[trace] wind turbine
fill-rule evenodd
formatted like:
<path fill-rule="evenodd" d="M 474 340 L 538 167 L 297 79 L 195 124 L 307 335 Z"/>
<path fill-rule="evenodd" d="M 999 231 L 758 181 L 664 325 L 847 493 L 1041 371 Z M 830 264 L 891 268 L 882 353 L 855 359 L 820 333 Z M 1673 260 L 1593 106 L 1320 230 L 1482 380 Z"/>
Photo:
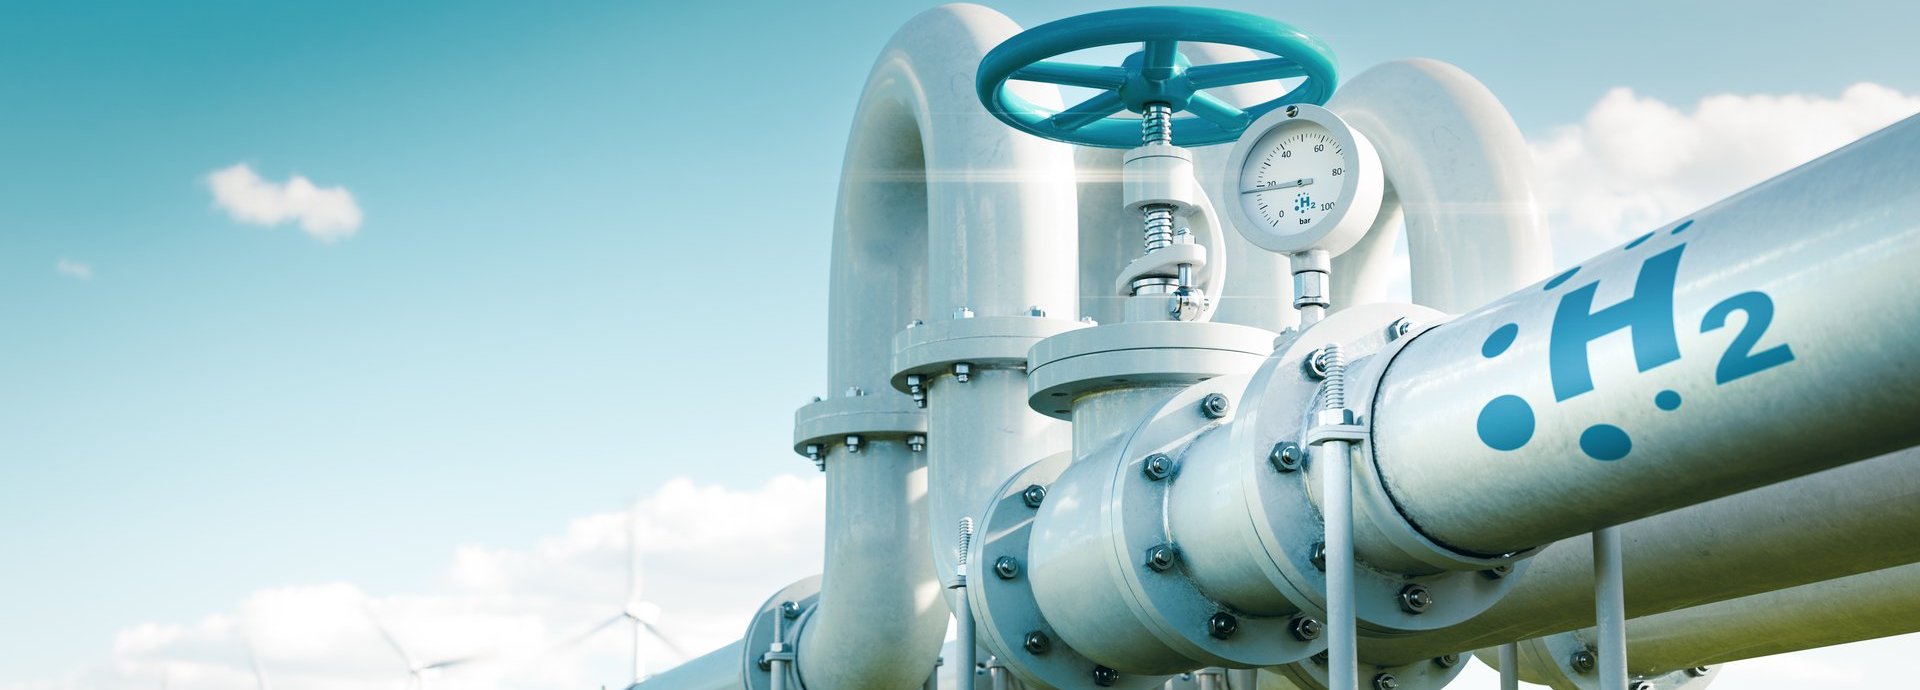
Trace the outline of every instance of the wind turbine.
<path fill-rule="evenodd" d="M 485 655 L 476 655 L 423 663 L 416 659 L 398 640 L 373 611 L 371 606 L 363 604 L 363 608 L 368 619 L 391 649 L 400 657 L 407 666 L 409 677 L 405 688 L 425 690 L 428 677 L 437 671 L 483 659 Z"/>
<path fill-rule="evenodd" d="M 642 599 L 642 565 L 638 540 L 639 504 L 637 500 L 627 511 L 627 567 L 628 583 L 626 600 L 619 613 L 570 638 L 556 649 L 573 647 L 591 638 L 602 631 L 623 621 L 629 621 L 632 626 L 632 681 L 636 683 L 647 677 L 643 648 L 644 635 L 650 635 L 683 660 L 689 658 L 686 652 L 656 625 L 661 607 Z"/>

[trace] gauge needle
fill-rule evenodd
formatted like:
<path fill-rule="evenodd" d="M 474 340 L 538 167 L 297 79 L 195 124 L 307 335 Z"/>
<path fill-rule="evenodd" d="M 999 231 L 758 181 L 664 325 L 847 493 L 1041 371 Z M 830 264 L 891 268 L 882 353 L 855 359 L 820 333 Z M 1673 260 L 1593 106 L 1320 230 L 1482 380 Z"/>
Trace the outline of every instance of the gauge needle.
<path fill-rule="evenodd" d="M 1303 187 L 1314 183 L 1314 178 L 1301 178 L 1296 180 L 1283 182 L 1273 182 L 1247 189 L 1240 190 L 1242 194 L 1248 194 L 1297 187 Z"/>

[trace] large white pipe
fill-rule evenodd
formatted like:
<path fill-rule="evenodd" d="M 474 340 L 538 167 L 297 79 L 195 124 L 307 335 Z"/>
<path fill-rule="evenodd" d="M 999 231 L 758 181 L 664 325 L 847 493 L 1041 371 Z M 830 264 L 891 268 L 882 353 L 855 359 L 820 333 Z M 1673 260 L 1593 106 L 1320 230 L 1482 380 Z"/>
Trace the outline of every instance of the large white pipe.
<path fill-rule="evenodd" d="M 1920 562 L 1920 501 L 1920 449 L 1910 449 L 1621 525 L 1625 596 L 1629 616 L 1637 617 Z M 1584 535 L 1543 548 L 1509 594 L 1481 615 L 1449 628 L 1397 638 L 1362 639 L 1362 658 L 1377 664 L 1398 665 L 1593 625 L 1592 549 Z"/>
<path fill-rule="evenodd" d="M 1920 443 L 1920 323 L 1910 301 L 1920 284 L 1920 166 L 1920 116 L 1896 124 L 1549 279 L 1417 336 L 1388 365 L 1372 410 L 1376 469 L 1396 506 L 1425 535 L 1464 554 L 1499 555 Z"/>
<path fill-rule="evenodd" d="M 1381 157 L 1391 194 L 1380 221 L 1362 243 L 1335 260 L 1333 300 L 1338 307 L 1380 300 L 1396 266 L 1390 259 L 1396 235 L 1395 214 L 1404 209 L 1414 302 L 1454 314 L 1483 305 L 1547 274 L 1551 265 L 1550 241 L 1534 201 L 1530 153 L 1510 115 L 1486 87 L 1455 66 L 1425 58 L 1383 63 L 1364 71 L 1344 84 L 1326 106 L 1368 137 Z"/>
<path fill-rule="evenodd" d="M 983 54 L 1019 28 L 999 13 L 974 5 L 946 5 L 919 14 L 896 33 L 875 63 L 854 118 L 843 171 L 834 243 L 829 310 L 829 383 L 834 392 L 854 386 L 872 394 L 903 398 L 890 389 L 894 335 L 911 320 L 947 317 L 963 306 L 982 316 L 1013 316 L 1034 306 L 1065 312 L 1073 308 L 1072 160 L 1067 148 L 1014 133 L 988 116 L 976 103 L 970 78 Z M 912 687 L 932 673 L 948 612 L 938 578 L 952 570 L 955 523 L 1028 456 L 1005 451 L 1064 443 L 1064 432 L 1024 408 L 1024 382 L 1010 372 L 984 373 L 970 384 L 935 386 L 929 442 L 935 490 L 929 495 L 927 471 L 904 445 L 871 442 L 856 458 L 835 447 L 828 458 L 827 562 L 819 608 L 800 632 L 797 667 L 808 690 Z M 1027 95 L 1046 103 L 1047 93 Z"/>

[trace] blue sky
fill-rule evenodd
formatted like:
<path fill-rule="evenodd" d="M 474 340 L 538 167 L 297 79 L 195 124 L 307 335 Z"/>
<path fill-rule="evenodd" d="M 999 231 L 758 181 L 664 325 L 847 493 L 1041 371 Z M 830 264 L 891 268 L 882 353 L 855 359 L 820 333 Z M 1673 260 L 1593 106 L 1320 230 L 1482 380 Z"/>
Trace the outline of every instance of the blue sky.
<path fill-rule="evenodd" d="M 50 676 L 105 656 L 115 630 L 140 621 L 190 621 L 265 586 L 348 580 L 374 594 L 430 588 L 460 544 L 529 545 L 583 515 L 613 509 L 677 476 L 742 491 L 805 467 L 787 448 L 792 409 L 823 389 L 827 243 L 840 158 L 857 93 L 880 45 L 925 4 L 854 0 L 832 3 L 496 3 L 14 2 L 0 8 L 0 547 L 0 682 Z M 1920 94 L 1920 56 L 1910 41 L 1920 8 L 1898 3 L 1259 3 L 1221 3 L 1291 21 L 1333 45 L 1346 75 L 1390 58 L 1424 56 L 1456 63 L 1489 84 L 1531 139 L 1578 122 L 1615 86 L 1681 108 L 1715 94 L 1804 94 L 1832 99 L 1859 81 Z M 323 243 L 291 227 L 245 226 L 214 209 L 206 175 L 241 162 L 276 182 L 294 174 L 350 190 L 366 219 L 354 236 Z M 1026 26 L 1114 3 L 1024 1 L 999 8 Z M 85 279 L 55 270 L 62 260 L 88 267 Z"/>

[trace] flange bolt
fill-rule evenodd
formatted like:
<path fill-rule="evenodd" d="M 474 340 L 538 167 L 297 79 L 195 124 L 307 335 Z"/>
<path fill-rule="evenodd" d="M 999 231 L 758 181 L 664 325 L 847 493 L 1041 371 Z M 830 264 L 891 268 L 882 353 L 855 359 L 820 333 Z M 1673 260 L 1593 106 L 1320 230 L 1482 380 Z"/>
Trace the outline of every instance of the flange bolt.
<path fill-rule="evenodd" d="M 1118 672 L 1115 670 L 1106 666 L 1096 665 L 1093 670 L 1093 681 L 1097 686 L 1106 687 L 1114 685 L 1118 679 Z"/>
<path fill-rule="evenodd" d="M 1397 680 L 1392 674 L 1386 673 L 1379 673 L 1372 680 L 1372 688 L 1375 690 L 1397 690 L 1398 686 Z"/>
<path fill-rule="evenodd" d="M 1038 655 L 1047 653 L 1051 647 L 1050 637 L 1044 632 L 1035 630 L 1026 634 L 1023 641 L 1023 646 L 1029 653 Z"/>
<path fill-rule="evenodd" d="M 1456 653 L 1448 653 L 1433 659 L 1433 663 L 1442 668 L 1451 668 L 1458 665 L 1461 659 L 1460 655 Z"/>
<path fill-rule="evenodd" d="M 1173 567 L 1177 559 L 1177 555 L 1174 549 L 1169 545 L 1161 544 L 1149 548 L 1146 554 L 1145 564 L 1151 569 L 1157 572 L 1165 572 Z"/>
<path fill-rule="evenodd" d="M 1300 468 L 1304 458 L 1304 454 L 1297 443 L 1290 441 L 1283 441 L 1274 445 L 1270 452 L 1268 460 L 1273 469 L 1282 473 L 1288 473 L 1296 471 Z"/>
<path fill-rule="evenodd" d="M 1483 576 L 1489 579 L 1500 579 L 1504 578 L 1512 573 L 1513 566 L 1508 564 L 1502 564 L 1480 571 Z"/>
<path fill-rule="evenodd" d="M 1685 670 L 1686 675 L 1690 677 L 1702 677 L 1706 675 L 1710 672 L 1711 668 L 1710 666 L 1697 666 Z"/>
<path fill-rule="evenodd" d="M 1212 637 L 1223 640 L 1228 639 L 1237 631 L 1238 625 L 1237 618 L 1227 612 L 1217 612 L 1208 619 L 1208 631 Z"/>
<path fill-rule="evenodd" d="M 1324 631 L 1324 625 L 1316 619 L 1309 616 L 1296 616 L 1290 624 L 1290 631 L 1295 638 L 1301 641 L 1309 641 L 1319 638 Z"/>
<path fill-rule="evenodd" d="M 1157 453 L 1147 456 L 1143 463 L 1143 473 L 1147 479 L 1154 481 L 1164 480 L 1173 474 L 1175 464 L 1172 458 L 1164 454 Z"/>
<path fill-rule="evenodd" d="M 1225 395 L 1217 393 L 1212 393 L 1207 395 L 1202 399 L 1200 407 L 1204 416 L 1210 419 L 1219 419 L 1225 416 L 1231 410 L 1231 403 Z"/>
<path fill-rule="evenodd" d="M 1570 658 L 1569 663 L 1570 667 L 1578 673 L 1586 674 L 1594 671 L 1597 666 L 1597 657 L 1591 650 L 1583 650 L 1576 651 Z"/>
<path fill-rule="evenodd" d="M 1038 508 L 1044 500 L 1046 495 L 1046 489 L 1038 484 L 1027 487 L 1021 494 L 1023 502 L 1030 508 Z"/>
<path fill-rule="evenodd" d="M 1421 614 L 1428 610 L 1433 604 L 1433 596 L 1427 587 L 1417 584 L 1409 584 L 1400 591 L 1398 597 L 1401 609 L 1410 614 Z"/>
<path fill-rule="evenodd" d="M 1316 542 L 1312 548 L 1310 556 L 1310 563 L 1318 570 L 1325 571 L 1326 567 L 1325 560 L 1325 546 L 1324 542 Z"/>
<path fill-rule="evenodd" d="M 1016 558 L 1009 556 L 1002 556 L 996 560 L 994 568 L 996 576 L 1003 580 L 1010 580 L 1016 578 L 1020 572 L 1020 564 Z"/>

